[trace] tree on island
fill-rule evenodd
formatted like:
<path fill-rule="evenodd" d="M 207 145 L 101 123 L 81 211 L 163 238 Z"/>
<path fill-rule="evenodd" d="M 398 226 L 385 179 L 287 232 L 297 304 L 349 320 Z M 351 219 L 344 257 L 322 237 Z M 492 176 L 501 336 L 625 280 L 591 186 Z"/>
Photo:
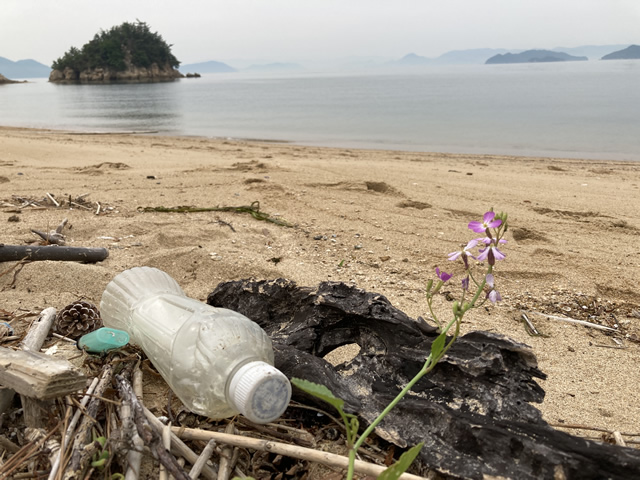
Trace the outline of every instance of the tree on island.
<path fill-rule="evenodd" d="M 108 30 L 102 30 L 80 49 L 72 46 L 64 55 L 52 63 L 53 71 L 50 80 L 99 80 L 132 79 L 131 71 L 136 71 L 138 78 L 143 70 L 142 77 L 146 77 L 149 71 L 161 69 L 169 73 L 170 77 L 181 76 L 175 69 L 181 64 L 171 52 L 171 45 L 167 44 L 160 34 L 151 31 L 149 27 L 145 22 L 138 21 L 134 23 L 125 22 Z M 99 79 L 96 75 L 98 70 L 103 73 Z M 53 75 L 57 72 L 64 72 L 64 75 Z"/>

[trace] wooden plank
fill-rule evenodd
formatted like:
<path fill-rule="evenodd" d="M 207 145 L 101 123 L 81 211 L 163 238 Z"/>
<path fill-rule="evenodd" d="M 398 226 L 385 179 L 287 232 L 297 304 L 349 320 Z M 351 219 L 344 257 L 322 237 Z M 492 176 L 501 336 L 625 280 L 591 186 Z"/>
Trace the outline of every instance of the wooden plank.
<path fill-rule="evenodd" d="M 0 347 L 0 385 L 10 388 L 22 395 L 41 400 L 47 400 L 71 394 L 84 388 L 86 384 L 86 376 L 65 359 L 57 358 L 37 352 L 29 351 L 16 351 Z"/>

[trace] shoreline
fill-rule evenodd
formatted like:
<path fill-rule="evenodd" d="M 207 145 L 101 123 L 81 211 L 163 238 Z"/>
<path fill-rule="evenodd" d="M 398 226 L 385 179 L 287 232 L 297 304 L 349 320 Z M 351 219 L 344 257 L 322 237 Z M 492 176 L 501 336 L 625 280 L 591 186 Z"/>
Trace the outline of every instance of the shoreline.
<path fill-rule="evenodd" d="M 130 131 L 107 131 L 72 129 L 36 127 L 29 127 L 10 125 L 0 125 L 0 131 L 5 130 L 57 133 L 71 135 L 96 136 L 155 136 L 161 138 L 190 139 L 198 139 L 216 142 L 233 142 L 255 144 L 284 145 L 335 150 L 352 150 L 376 152 L 394 152 L 406 154 L 410 153 L 463 158 L 508 158 L 526 160 L 546 160 L 569 161 L 602 162 L 606 164 L 621 163 L 640 164 L 640 154 L 637 160 L 608 157 L 604 154 L 597 154 L 600 158 L 588 158 L 580 156 L 581 152 L 574 152 L 575 155 L 562 156 L 526 154 L 520 154 L 441 150 L 426 150 L 415 148 L 383 148 L 384 143 L 379 146 L 350 146 L 343 144 L 329 144 L 325 142 L 302 142 L 293 140 L 277 139 L 269 139 L 246 137 L 222 137 L 182 134 L 168 132 L 164 133 L 158 130 L 148 131 L 140 131 L 136 130 Z M 371 145 L 366 142 L 362 145 Z M 388 144 L 390 146 L 400 144 Z"/>
<path fill-rule="evenodd" d="M 327 280 L 344 282 L 382 295 L 412 318 L 427 317 L 423 289 L 438 267 L 454 274 L 449 291 L 458 292 L 460 266 L 446 259 L 474 236 L 466 226 L 490 208 L 508 212 L 511 226 L 504 249 L 507 259 L 496 265 L 496 282 L 504 302 L 469 312 L 462 326 L 463 334 L 477 329 L 499 333 L 531 346 L 548 380 L 539 382 L 547 396 L 538 407 L 548 423 L 581 424 L 627 432 L 640 430 L 640 392 L 635 381 L 640 350 L 640 293 L 640 256 L 637 245 L 640 213 L 632 199 L 640 196 L 640 162 L 348 149 L 157 135 L 75 135 L 66 131 L 0 127 L 0 220 L 5 221 L 0 243 L 22 245 L 35 238 L 30 229 L 49 231 L 67 217 L 70 225 L 64 231 L 68 245 L 109 248 L 107 260 L 89 265 L 66 262 L 31 262 L 14 273 L 0 277 L 3 310 L 32 311 L 51 306 L 60 309 L 80 297 L 98 305 L 105 285 L 122 270 L 143 264 L 159 268 L 174 277 L 188 296 L 202 300 L 221 282 L 251 277 L 259 279 L 287 278 L 307 287 Z M 230 212 L 161 213 L 141 211 L 146 207 L 205 207 L 249 205 L 258 200 L 262 211 L 295 226 L 289 229 Z M 546 337 L 530 337 L 519 318 L 522 310 L 595 322 L 617 329 L 616 340 L 601 331 L 531 315 L 536 326 Z M 446 318 L 452 305 L 439 297 L 436 313 Z M 89 204 L 70 208 L 65 201 L 82 197 Z M 48 195 L 64 204 L 57 208 Z M 16 266 L 12 263 L 1 266 L 3 271 Z"/>

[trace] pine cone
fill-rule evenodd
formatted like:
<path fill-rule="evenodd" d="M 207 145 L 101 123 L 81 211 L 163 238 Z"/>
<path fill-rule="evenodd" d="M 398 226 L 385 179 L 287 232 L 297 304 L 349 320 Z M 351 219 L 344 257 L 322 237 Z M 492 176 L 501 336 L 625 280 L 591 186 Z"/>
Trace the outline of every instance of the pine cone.
<path fill-rule="evenodd" d="M 88 302 L 82 301 L 77 301 L 61 309 L 56 318 L 55 325 L 56 333 L 75 339 L 103 326 L 98 308 L 94 305 Z"/>

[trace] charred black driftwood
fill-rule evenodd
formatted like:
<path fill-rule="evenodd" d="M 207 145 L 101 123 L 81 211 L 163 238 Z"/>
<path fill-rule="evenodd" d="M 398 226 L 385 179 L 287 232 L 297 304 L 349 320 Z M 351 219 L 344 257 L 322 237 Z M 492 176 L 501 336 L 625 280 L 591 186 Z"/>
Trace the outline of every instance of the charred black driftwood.
<path fill-rule="evenodd" d="M 0 262 L 4 262 L 26 260 L 37 261 L 41 260 L 64 261 L 74 261 L 86 263 L 95 263 L 103 260 L 108 257 L 108 251 L 106 248 L 94 247 L 73 247 L 57 245 L 34 246 L 12 245 L 0 244 Z"/>
<path fill-rule="evenodd" d="M 557 479 L 621 479 L 640 478 L 640 451 L 590 441 L 555 430 L 546 423 L 531 402 L 541 403 L 545 393 L 535 380 L 547 377 L 537 367 L 537 359 L 530 348 L 501 335 L 478 331 L 462 336 L 433 371 L 416 384 L 413 394 L 407 395 L 375 431 L 379 436 L 401 447 L 426 442 L 420 454 L 421 461 L 447 478 L 479 479 L 493 476 L 520 480 Z M 294 282 L 280 279 L 271 281 L 242 280 L 220 284 L 208 297 L 208 304 L 238 311 L 258 323 L 272 338 L 276 355 L 276 366 L 287 375 L 325 384 L 337 396 L 346 401 L 346 409 L 358 415 L 362 424 L 370 423 L 421 367 L 437 334 L 434 328 L 421 319 L 415 320 L 393 307 L 384 296 L 339 283 L 324 282 L 313 288 L 298 287 Z M 337 347 L 356 342 L 362 349 L 353 360 L 334 367 L 322 358 Z"/>

